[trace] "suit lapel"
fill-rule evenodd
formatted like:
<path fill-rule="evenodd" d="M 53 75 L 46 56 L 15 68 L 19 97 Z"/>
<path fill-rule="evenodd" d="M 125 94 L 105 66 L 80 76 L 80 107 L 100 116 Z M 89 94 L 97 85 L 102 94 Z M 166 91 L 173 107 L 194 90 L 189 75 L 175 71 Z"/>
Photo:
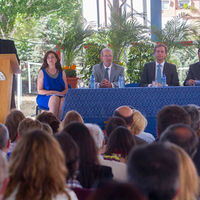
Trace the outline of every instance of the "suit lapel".
<path fill-rule="evenodd" d="M 114 74 L 116 71 L 115 67 L 116 69 L 116 67 L 114 63 L 112 63 L 111 71 L 110 76 L 110 82 L 113 82 L 114 76 L 116 74 Z"/>
<path fill-rule="evenodd" d="M 153 64 L 151 72 L 151 82 L 156 80 L 155 74 L 157 73 L 155 73 L 156 67 L 156 62 L 153 62 Z"/>
<path fill-rule="evenodd" d="M 102 62 L 100 65 L 100 73 L 102 77 L 101 78 L 102 81 L 104 78 L 104 74 L 105 72 L 104 67 Z"/>

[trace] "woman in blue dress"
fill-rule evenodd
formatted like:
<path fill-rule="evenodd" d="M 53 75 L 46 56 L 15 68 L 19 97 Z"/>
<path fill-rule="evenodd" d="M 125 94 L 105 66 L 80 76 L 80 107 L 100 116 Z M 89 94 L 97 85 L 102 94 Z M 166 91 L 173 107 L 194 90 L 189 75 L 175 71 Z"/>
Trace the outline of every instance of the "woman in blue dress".
<path fill-rule="evenodd" d="M 49 109 L 49 111 L 55 114 L 58 119 L 60 119 L 62 110 L 62 108 L 64 101 L 64 97 L 67 92 L 68 88 L 66 79 L 66 75 L 64 71 L 62 70 L 59 58 L 57 54 L 53 51 L 48 51 L 45 55 L 43 61 L 43 63 L 38 75 L 37 85 L 38 95 L 36 100 L 38 105 L 43 107 Z"/>

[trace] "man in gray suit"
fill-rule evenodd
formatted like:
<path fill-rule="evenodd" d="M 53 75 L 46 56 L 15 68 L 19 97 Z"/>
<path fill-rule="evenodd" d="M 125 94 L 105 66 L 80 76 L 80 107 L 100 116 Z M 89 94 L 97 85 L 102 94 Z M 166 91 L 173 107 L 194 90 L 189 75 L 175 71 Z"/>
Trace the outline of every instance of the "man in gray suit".
<path fill-rule="evenodd" d="M 102 63 L 94 65 L 93 68 L 93 72 L 95 79 L 95 83 L 97 88 L 118 88 L 118 80 L 120 75 L 123 75 L 124 71 L 124 69 L 122 66 L 112 63 L 113 59 L 113 54 L 112 50 L 108 48 L 104 48 L 101 52 L 101 57 Z"/>
<path fill-rule="evenodd" d="M 190 65 L 188 73 L 185 82 L 184 80 L 184 85 L 186 86 L 190 86 L 195 85 L 195 80 L 200 80 L 200 47 L 198 50 L 198 54 L 199 62 L 198 62 L 194 64 Z"/>
<path fill-rule="evenodd" d="M 143 72 L 141 77 L 140 86 L 144 87 L 147 86 L 152 86 L 152 81 L 156 81 L 157 86 L 162 86 L 161 82 L 160 80 L 164 73 L 166 77 L 166 82 L 168 86 L 179 86 L 179 81 L 177 72 L 176 67 L 175 65 L 165 62 L 165 59 L 167 55 L 167 47 L 163 44 L 159 43 L 161 44 L 156 45 L 154 49 L 154 55 L 156 59 L 156 62 L 153 62 L 147 63 L 144 65 Z M 159 78 L 159 82 L 158 80 Z"/>

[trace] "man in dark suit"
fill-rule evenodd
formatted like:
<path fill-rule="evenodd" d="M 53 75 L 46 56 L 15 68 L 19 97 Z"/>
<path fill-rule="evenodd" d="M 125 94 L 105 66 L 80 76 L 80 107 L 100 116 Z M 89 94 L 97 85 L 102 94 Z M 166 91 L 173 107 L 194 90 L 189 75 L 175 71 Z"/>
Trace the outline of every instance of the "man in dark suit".
<path fill-rule="evenodd" d="M 195 63 L 191 65 L 190 65 L 188 73 L 185 82 L 184 80 L 184 85 L 186 86 L 190 86 L 195 85 L 195 80 L 200 80 L 200 47 L 198 50 L 198 54 L 199 62 Z"/>
<path fill-rule="evenodd" d="M 0 39 L 0 54 L 16 54 L 16 56 L 19 63 L 20 61 L 18 57 L 14 42 L 15 41 L 10 40 L 6 40 Z M 16 81 L 15 76 L 14 74 L 13 79 L 12 91 L 11 102 L 11 108 L 16 108 L 15 102 L 15 98 L 14 94 L 16 90 Z"/>
<path fill-rule="evenodd" d="M 168 86 L 179 86 L 179 81 L 177 72 L 176 67 L 175 65 L 165 62 L 165 59 L 167 55 L 167 47 L 163 44 L 159 43 L 161 44 L 156 45 L 154 49 L 154 55 L 156 59 L 156 62 L 153 62 L 147 63 L 144 65 L 143 72 L 141 77 L 140 86 L 144 87 L 147 86 L 152 86 L 152 81 L 155 81 L 157 86 L 162 86 L 161 82 L 160 80 L 164 73 L 166 77 L 166 82 Z"/>
<path fill-rule="evenodd" d="M 111 49 L 107 48 L 106 48 L 101 51 L 101 58 L 102 62 L 101 64 L 97 64 L 93 66 L 93 72 L 95 79 L 95 83 L 97 87 L 104 88 L 118 88 L 118 80 L 120 75 L 122 75 L 123 77 L 124 69 L 122 66 L 112 63 L 113 59 L 113 53 Z"/>

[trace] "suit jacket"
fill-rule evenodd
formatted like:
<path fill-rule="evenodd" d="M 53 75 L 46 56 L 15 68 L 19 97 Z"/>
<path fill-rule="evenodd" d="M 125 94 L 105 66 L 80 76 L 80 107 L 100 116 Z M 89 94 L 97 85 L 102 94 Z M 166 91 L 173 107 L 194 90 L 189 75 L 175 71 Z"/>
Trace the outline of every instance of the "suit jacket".
<path fill-rule="evenodd" d="M 186 78 L 184 82 L 184 85 L 186 85 L 186 82 L 191 79 L 196 80 L 200 80 L 200 62 L 197 62 L 197 63 L 190 65 L 188 73 Z"/>
<path fill-rule="evenodd" d="M 155 73 L 156 63 L 154 62 L 149 62 L 151 63 L 146 63 L 144 66 L 141 78 L 140 85 L 142 87 L 148 86 L 148 84 L 151 84 L 155 79 Z M 177 72 L 176 67 L 175 65 L 165 62 L 163 72 L 166 76 L 166 81 L 169 87 L 170 86 L 179 86 L 179 81 Z"/>
<path fill-rule="evenodd" d="M 4 40 L 0 39 L 0 54 L 16 54 L 17 59 L 19 63 L 19 60 L 15 46 L 14 41 L 10 40 Z"/>
<path fill-rule="evenodd" d="M 112 63 L 112 66 L 110 76 L 110 81 L 113 85 L 114 88 L 118 88 L 118 80 L 120 75 L 123 75 L 124 71 L 124 68 L 122 66 Z M 96 84 L 101 83 L 101 82 L 104 78 L 104 74 L 105 72 L 104 67 L 102 62 L 101 64 L 97 64 L 93 66 L 93 72 L 95 79 Z"/>

